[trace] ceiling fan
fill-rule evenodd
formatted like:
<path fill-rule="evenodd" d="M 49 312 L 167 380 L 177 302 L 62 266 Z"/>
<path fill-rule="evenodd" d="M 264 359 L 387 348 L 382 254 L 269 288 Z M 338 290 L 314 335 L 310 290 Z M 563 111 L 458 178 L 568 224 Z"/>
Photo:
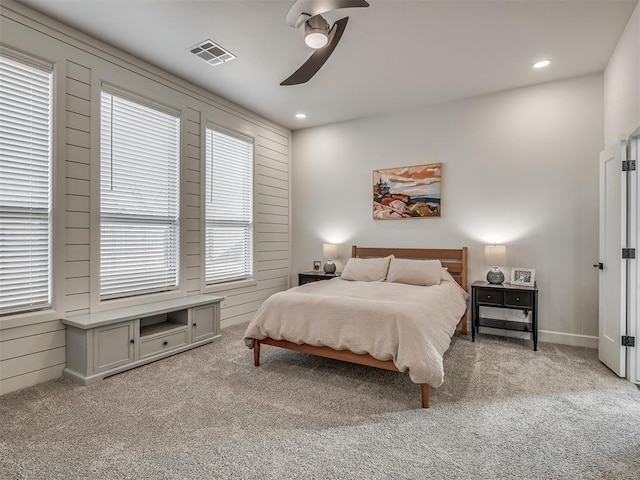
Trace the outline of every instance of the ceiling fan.
<path fill-rule="evenodd" d="M 324 64 L 335 49 L 343 34 L 348 21 L 348 16 L 336 21 L 331 29 L 327 21 L 321 16 L 324 13 L 343 8 L 362 7 L 369 7 L 369 2 L 362 0 L 297 0 L 288 11 L 286 18 L 286 25 L 297 28 L 304 24 L 305 32 L 305 43 L 315 50 L 305 63 L 289 77 L 279 84 L 285 86 L 303 84 L 310 80 Z"/>

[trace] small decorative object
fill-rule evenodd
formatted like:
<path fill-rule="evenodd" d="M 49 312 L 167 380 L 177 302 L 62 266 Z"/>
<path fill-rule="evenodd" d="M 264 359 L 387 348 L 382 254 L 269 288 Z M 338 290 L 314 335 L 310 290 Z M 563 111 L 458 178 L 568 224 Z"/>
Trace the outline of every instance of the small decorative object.
<path fill-rule="evenodd" d="M 321 263 L 323 262 L 319 261 L 314 261 L 313 264 L 313 270 L 314 272 L 318 272 L 320 271 Z"/>
<path fill-rule="evenodd" d="M 327 261 L 324 266 L 324 273 L 335 273 L 336 269 L 336 264 L 332 261 L 338 257 L 338 245 L 335 244 L 325 243 L 323 245 L 323 256 Z"/>
<path fill-rule="evenodd" d="M 517 267 L 511 269 L 511 278 L 510 283 L 516 285 L 535 287 L 535 269 Z"/>
<path fill-rule="evenodd" d="M 502 284 L 505 278 L 503 272 L 497 267 L 506 265 L 506 246 L 502 245 L 485 245 L 485 264 L 493 266 L 487 274 L 486 279 L 489 284 Z"/>
<path fill-rule="evenodd" d="M 442 163 L 415 166 L 374 170 L 373 175 L 373 219 L 391 219 L 441 217 L 441 193 Z"/>

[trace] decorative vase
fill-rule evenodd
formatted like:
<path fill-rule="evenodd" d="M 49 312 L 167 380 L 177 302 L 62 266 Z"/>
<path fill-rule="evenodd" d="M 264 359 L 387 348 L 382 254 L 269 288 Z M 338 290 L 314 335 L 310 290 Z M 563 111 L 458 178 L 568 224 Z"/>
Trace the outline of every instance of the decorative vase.
<path fill-rule="evenodd" d="M 491 284 L 501 284 L 504 282 L 504 278 L 505 278 L 503 273 L 500 269 L 496 267 L 492 267 L 490 271 L 487 274 L 486 278 L 488 283 Z"/>
<path fill-rule="evenodd" d="M 325 273 L 335 273 L 336 269 L 336 267 L 335 263 L 331 260 L 327 260 L 323 268 Z"/>

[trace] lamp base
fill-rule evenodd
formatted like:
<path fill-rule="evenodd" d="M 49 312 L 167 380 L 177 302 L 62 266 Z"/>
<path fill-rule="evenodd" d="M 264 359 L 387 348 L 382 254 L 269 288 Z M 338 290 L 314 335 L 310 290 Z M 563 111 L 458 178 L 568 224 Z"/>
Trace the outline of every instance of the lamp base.
<path fill-rule="evenodd" d="M 500 269 L 496 267 L 492 267 L 490 271 L 487 274 L 486 278 L 488 283 L 491 284 L 501 284 L 503 283 L 505 278 L 503 273 Z"/>
<path fill-rule="evenodd" d="M 325 273 L 335 273 L 336 271 L 336 267 L 335 263 L 331 260 L 327 260 L 327 262 L 325 263 L 323 268 Z"/>

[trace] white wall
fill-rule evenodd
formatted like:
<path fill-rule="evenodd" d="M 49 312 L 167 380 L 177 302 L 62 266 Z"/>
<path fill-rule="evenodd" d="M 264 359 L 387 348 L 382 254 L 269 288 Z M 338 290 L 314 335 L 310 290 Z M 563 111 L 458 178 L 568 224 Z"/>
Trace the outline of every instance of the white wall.
<path fill-rule="evenodd" d="M 470 247 L 470 280 L 484 280 L 488 267 L 483 264 L 483 244 L 506 243 L 509 265 L 535 268 L 540 292 L 540 338 L 559 342 L 595 346 L 597 333 L 597 271 L 592 266 L 598 256 L 598 156 L 603 144 L 603 76 L 599 74 L 484 96 L 399 114 L 329 125 L 293 132 L 293 265 L 292 274 L 311 269 L 312 261 L 321 258 L 323 240 L 342 244 L 342 264 L 350 255 L 350 245 L 443 248 Z M 442 219 L 372 220 L 372 170 L 382 168 L 444 162 Z"/>
<path fill-rule="evenodd" d="M 65 328 L 59 318 L 117 306 L 118 301 L 100 302 L 98 291 L 99 261 L 99 214 L 97 210 L 99 191 L 99 111 L 101 83 L 106 82 L 176 109 L 182 112 L 181 199 L 181 282 L 177 293 L 136 297 L 123 302 L 146 303 L 167 295 L 186 296 L 212 290 L 204 285 L 203 275 L 201 202 L 202 128 L 206 121 L 255 138 L 255 194 L 256 256 L 254 281 L 219 292 L 227 298 L 222 304 L 221 315 L 223 326 L 248 320 L 269 295 L 287 288 L 289 271 L 289 131 L 210 93 L 14 2 L 3 0 L 0 10 L 0 41 L 4 46 L 41 59 L 54 66 L 54 190 L 53 307 L 51 311 L 0 317 L 0 394 L 61 376 L 65 363 Z"/>
<path fill-rule="evenodd" d="M 610 145 L 621 139 L 626 139 L 636 128 L 640 127 L 640 3 L 636 8 L 623 33 L 609 61 L 604 73 L 604 118 L 605 146 Z"/>

